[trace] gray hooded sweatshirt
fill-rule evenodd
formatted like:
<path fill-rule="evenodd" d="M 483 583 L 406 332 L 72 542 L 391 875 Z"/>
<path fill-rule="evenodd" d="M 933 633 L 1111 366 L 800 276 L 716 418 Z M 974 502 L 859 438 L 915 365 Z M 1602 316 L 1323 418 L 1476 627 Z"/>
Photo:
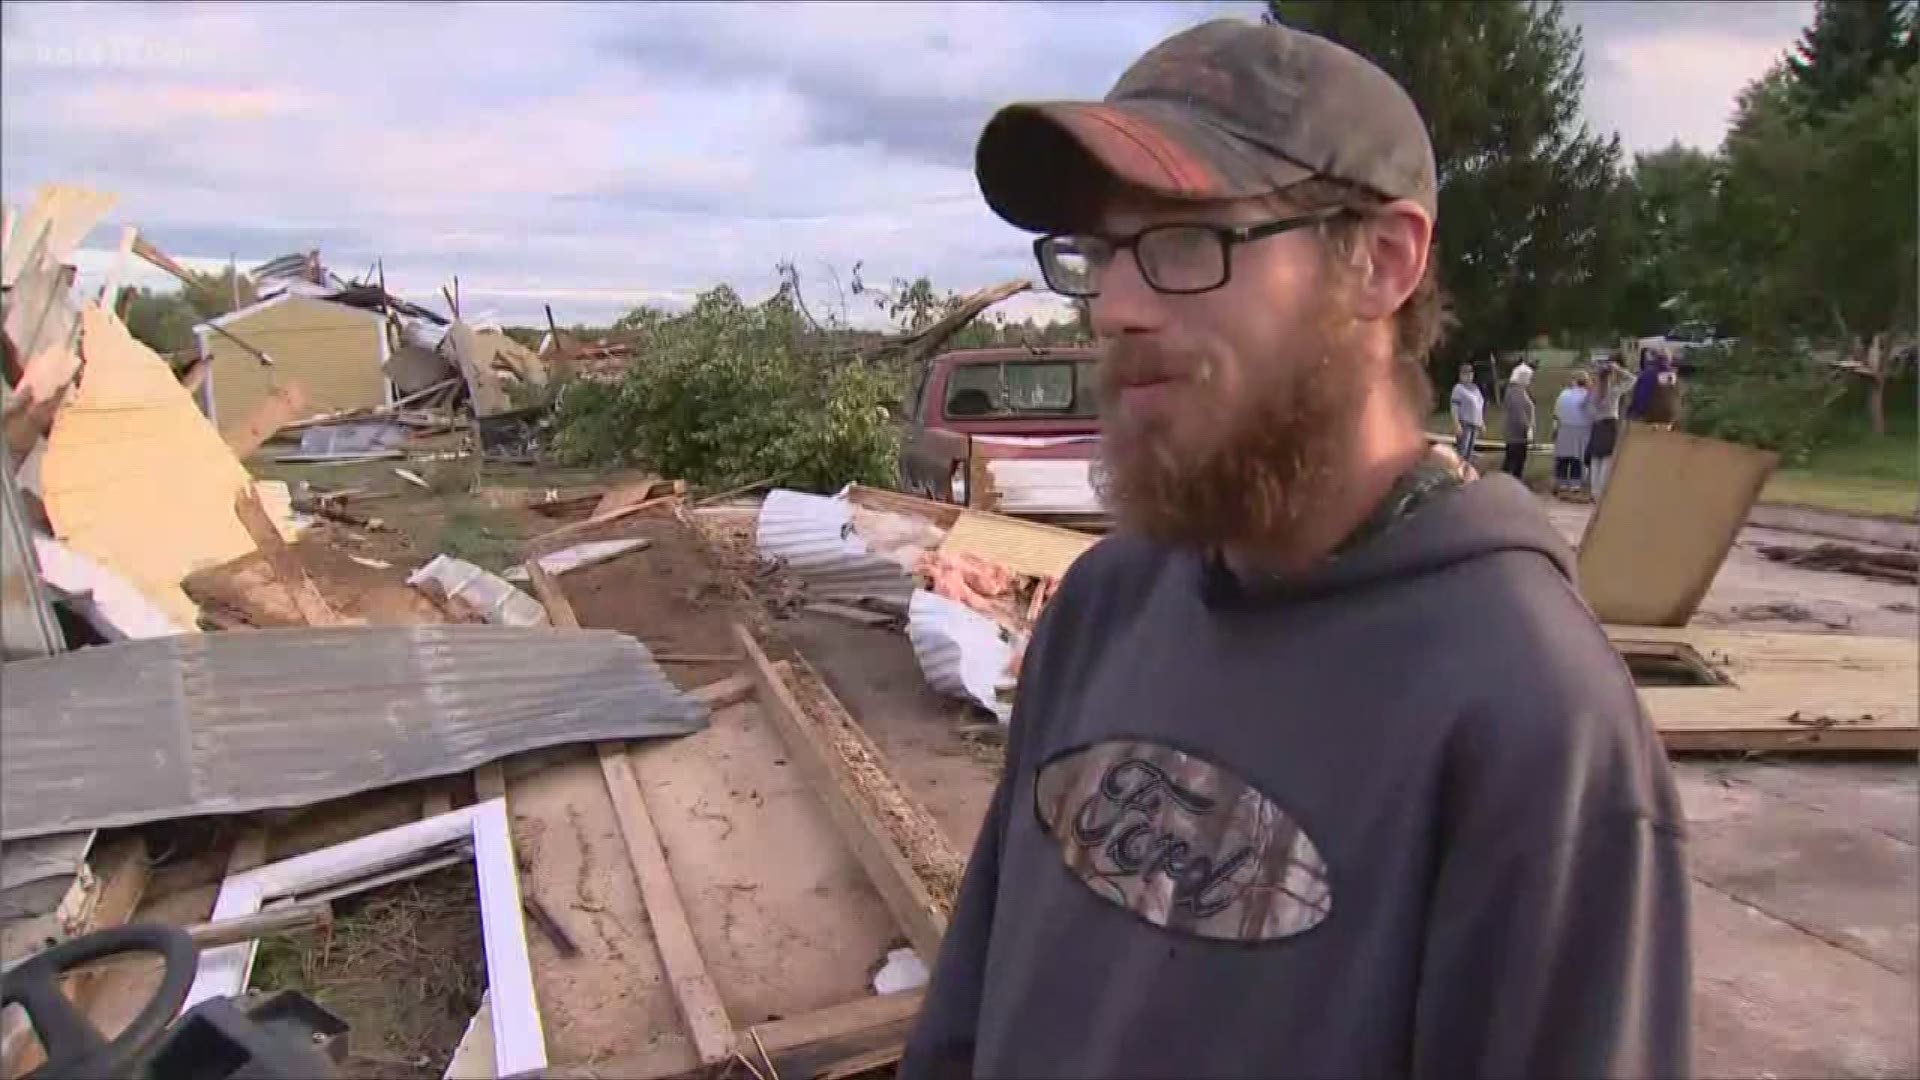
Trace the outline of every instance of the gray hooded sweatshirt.
<path fill-rule="evenodd" d="M 1031 640 L 1009 735 L 1007 768 L 979 837 L 903 1068 L 902 1077 L 1680 1077 L 1690 1074 L 1688 887 L 1672 776 L 1627 672 L 1571 583 L 1573 557 L 1523 487 L 1497 474 L 1445 494 L 1298 580 L 1250 588 L 1210 558 L 1115 534 L 1076 562 Z"/>

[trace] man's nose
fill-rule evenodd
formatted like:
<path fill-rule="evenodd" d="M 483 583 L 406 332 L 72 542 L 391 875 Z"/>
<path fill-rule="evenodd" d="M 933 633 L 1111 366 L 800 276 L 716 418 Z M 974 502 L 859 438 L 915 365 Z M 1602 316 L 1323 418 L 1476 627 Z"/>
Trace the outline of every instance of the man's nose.
<path fill-rule="evenodd" d="M 1089 301 L 1090 324 L 1096 339 L 1115 338 L 1126 334 L 1150 332 L 1159 328 L 1164 314 L 1164 299 L 1146 284 L 1132 250 L 1116 252 L 1100 277 L 1100 294 Z"/>

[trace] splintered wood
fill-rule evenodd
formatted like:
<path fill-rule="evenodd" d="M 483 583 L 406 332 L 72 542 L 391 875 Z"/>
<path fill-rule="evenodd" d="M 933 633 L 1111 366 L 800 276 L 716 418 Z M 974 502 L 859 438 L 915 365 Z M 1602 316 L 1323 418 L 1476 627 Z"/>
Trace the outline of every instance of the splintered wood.
<path fill-rule="evenodd" d="M 877 748 L 803 659 L 776 665 L 811 722 L 840 757 L 869 813 L 881 822 L 926 888 L 941 915 L 950 918 L 966 862 L 951 846 L 943 830 L 917 801 L 908 796 L 887 770 Z"/>

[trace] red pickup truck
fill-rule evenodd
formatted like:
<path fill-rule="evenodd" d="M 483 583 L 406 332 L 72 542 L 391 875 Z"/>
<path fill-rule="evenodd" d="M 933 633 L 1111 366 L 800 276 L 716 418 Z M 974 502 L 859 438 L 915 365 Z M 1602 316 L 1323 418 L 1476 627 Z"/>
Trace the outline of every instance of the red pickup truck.
<path fill-rule="evenodd" d="M 1021 347 L 956 351 L 939 355 L 923 367 L 908 400 L 901 464 L 901 489 L 923 497 L 1071 526 L 1099 529 L 1107 520 L 1095 488 L 1099 446 L 1095 354 L 1089 347 L 1037 348 Z"/>

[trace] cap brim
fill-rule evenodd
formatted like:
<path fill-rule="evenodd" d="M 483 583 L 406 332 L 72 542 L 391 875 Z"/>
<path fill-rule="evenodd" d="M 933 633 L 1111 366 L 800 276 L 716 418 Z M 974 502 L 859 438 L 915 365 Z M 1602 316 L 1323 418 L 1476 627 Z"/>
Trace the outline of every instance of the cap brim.
<path fill-rule="evenodd" d="M 1051 232 L 1083 227 L 1103 197 L 1117 185 L 1172 199 L 1211 201 L 1267 194 L 1314 175 L 1306 166 L 1254 148 L 1176 104 L 1158 101 L 1021 103 L 1004 107 L 987 123 L 976 149 L 976 176 L 987 203 L 1002 219 L 1031 232 Z"/>

